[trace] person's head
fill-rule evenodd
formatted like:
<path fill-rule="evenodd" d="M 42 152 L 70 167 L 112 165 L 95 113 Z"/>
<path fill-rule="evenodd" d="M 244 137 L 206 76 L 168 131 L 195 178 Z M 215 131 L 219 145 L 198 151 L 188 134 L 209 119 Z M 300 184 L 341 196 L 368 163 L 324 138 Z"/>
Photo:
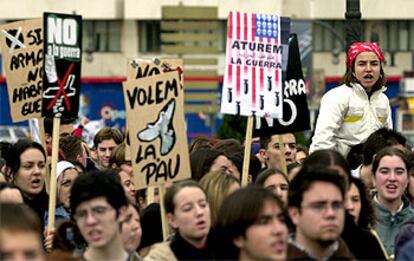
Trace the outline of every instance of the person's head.
<path fill-rule="evenodd" d="M 227 196 L 236 190 L 240 188 L 240 183 L 238 179 L 231 175 L 225 173 L 219 172 L 209 172 L 199 182 L 201 186 L 205 190 L 207 195 L 207 199 L 209 203 L 211 216 L 211 224 L 214 226 L 216 222 L 219 209 L 225 197 Z"/>
<path fill-rule="evenodd" d="M 106 168 L 110 167 L 109 162 L 112 152 L 115 147 L 123 142 L 123 135 L 118 129 L 109 127 L 104 127 L 95 134 L 94 141 L 94 145 L 97 153 L 97 157 L 98 165 L 102 167 L 102 168 Z"/>
<path fill-rule="evenodd" d="M 0 182 L 0 203 L 17 203 L 15 204 L 23 203 L 23 197 L 19 189 L 19 188 L 12 184 L 5 182 Z"/>
<path fill-rule="evenodd" d="M 242 260 L 285 260 L 287 252 L 288 229 L 285 223 L 285 216 L 283 204 L 279 198 L 270 191 L 256 186 L 250 186 L 238 190 L 231 194 L 224 200 L 219 212 L 217 227 L 217 231 L 221 237 L 220 244 L 223 248 L 220 254 L 223 255 L 223 259 Z"/>
<path fill-rule="evenodd" d="M 290 183 L 288 202 L 290 218 L 296 227 L 296 240 L 306 248 L 312 247 L 308 243 L 316 244 L 320 247 L 329 247 L 333 242 L 339 238 L 343 230 L 345 213 L 344 204 L 346 189 L 346 183 L 343 175 L 340 175 L 338 170 L 319 165 L 301 169 L 295 178 Z"/>
<path fill-rule="evenodd" d="M 77 119 L 73 118 L 62 118 L 60 123 L 59 130 L 59 135 L 62 137 L 72 134 L 72 133 L 74 129 L 73 122 Z M 45 140 L 46 144 L 50 144 L 52 143 L 53 129 L 53 118 L 45 118 L 43 123 L 44 125 L 45 136 Z"/>
<path fill-rule="evenodd" d="M 404 150 L 407 142 L 406 138 L 400 133 L 392 129 L 380 128 L 374 132 L 368 137 L 363 146 L 363 165 L 371 165 L 375 154 L 379 152 L 383 148 L 391 146 L 399 148 Z"/>
<path fill-rule="evenodd" d="M 271 191 L 277 196 L 281 199 L 285 206 L 286 205 L 287 205 L 288 196 L 289 182 L 287 175 L 280 170 L 272 168 L 263 171 L 259 174 L 255 182 L 258 186 L 262 187 Z"/>
<path fill-rule="evenodd" d="M 61 161 L 57 163 L 57 168 L 56 166 L 57 172 L 56 176 L 57 180 L 57 202 L 55 203 L 62 204 L 65 209 L 69 210 L 70 208 L 70 191 L 73 184 L 74 180 L 78 177 L 79 173 L 76 168 L 73 164 L 67 161 Z"/>
<path fill-rule="evenodd" d="M 118 175 L 109 169 L 104 171 L 94 171 L 84 175 L 79 176 L 75 181 L 71 190 L 70 205 L 71 211 L 81 234 L 90 247 L 97 248 L 103 248 L 111 244 L 114 240 L 120 236 L 119 229 L 120 222 L 124 219 L 128 203 L 124 190 L 120 182 Z"/>
<path fill-rule="evenodd" d="M 112 168 L 120 168 L 126 172 L 130 175 L 133 175 L 132 161 L 127 161 L 125 155 L 126 144 L 124 143 L 120 143 L 122 144 L 117 145 L 112 152 L 109 164 Z"/>
<path fill-rule="evenodd" d="M 211 145 L 212 140 L 211 138 L 203 136 L 198 136 L 193 138 L 189 147 L 189 153 L 191 153 L 198 150 L 199 149 L 212 148 L 212 143 Z"/>
<path fill-rule="evenodd" d="M 309 167 L 321 165 L 335 169 L 337 169 L 340 175 L 344 176 L 347 185 L 348 184 L 348 180 L 351 174 L 351 171 L 347 161 L 346 160 L 343 155 L 336 151 L 331 149 L 324 149 L 322 150 L 318 150 L 314 152 L 305 159 L 302 165 L 302 168 L 309 168 Z"/>
<path fill-rule="evenodd" d="M 72 135 L 68 135 L 63 137 L 59 139 L 59 145 L 60 149 L 63 154 L 65 160 L 67 161 L 76 162 L 74 161 L 81 163 L 83 167 L 86 167 L 87 163 L 87 155 L 82 142 L 80 139 Z"/>
<path fill-rule="evenodd" d="M 386 84 L 386 80 L 382 64 L 384 61 L 384 57 L 378 44 L 365 42 L 366 43 L 358 42 L 354 42 L 350 47 L 347 57 L 346 61 L 347 67 L 347 72 L 344 77 L 344 81 L 349 87 L 351 83 L 360 83 L 363 88 L 368 92 L 374 91 L 379 89 Z"/>
<path fill-rule="evenodd" d="M 296 150 L 296 156 L 295 161 L 300 164 L 302 164 L 305 158 L 309 155 L 308 150 L 309 149 L 305 146 L 300 144 L 298 144 Z"/>
<path fill-rule="evenodd" d="M 123 219 L 121 223 L 121 227 L 122 239 L 124 248 L 128 253 L 132 253 L 136 251 L 141 242 L 142 232 L 139 213 L 136 207 L 129 203 L 125 216 L 124 221 Z"/>
<path fill-rule="evenodd" d="M 213 148 L 222 152 L 226 155 L 231 156 L 234 154 L 238 153 L 243 151 L 243 145 L 238 140 L 234 139 L 225 139 L 220 141 L 213 146 Z"/>
<path fill-rule="evenodd" d="M 45 260 L 45 252 L 44 254 L 41 234 L 41 223 L 35 212 L 25 205 L 21 204 L 14 204 L 0 203 L 0 260 Z"/>
<path fill-rule="evenodd" d="M 296 139 L 293 133 L 286 133 L 288 134 L 265 136 L 266 137 L 261 137 L 260 142 L 261 148 L 259 152 L 264 159 L 268 168 L 276 168 L 281 169 L 281 157 L 279 145 L 279 138 L 281 137 L 284 145 L 285 151 L 285 155 L 286 163 L 289 164 L 295 161 L 296 157 Z"/>
<path fill-rule="evenodd" d="M 44 148 L 38 143 L 28 139 L 22 139 L 11 147 L 6 159 L 7 164 L 11 170 L 11 181 L 20 189 L 24 196 L 31 198 L 41 193 L 44 187 L 46 172 L 46 154 Z"/>
<path fill-rule="evenodd" d="M 230 174 L 231 162 L 224 153 L 214 149 L 200 149 L 195 151 L 190 154 L 190 163 L 191 167 L 192 179 L 199 181 L 203 176 L 209 172 L 218 171 L 222 171 Z"/>
<path fill-rule="evenodd" d="M 133 181 L 133 176 L 122 169 L 115 169 L 115 171 L 118 175 L 120 179 L 122 185 L 125 191 L 127 197 L 130 202 L 135 205 L 136 203 L 136 199 L 135 195 L 136 195 L 135 185 Z"/>
<path fill-rule="evenodd" d="M 354 218 L 355 223 L 362 228 L 367 229 L 375 224 L 375 212 L 370 195 L 364 184 L 362 180 L 351 176 L 350 179 L 350 185 L 346 197 L 345 208 Z"/>
<path fill-rule="evenodd" d="M 195 246 L 199 246 L 205 244 L 211 226 L 210 209 L 207 199 L 207 195 L 201 186 L 196 182 L 192 180 L 186 180 L 174 184 L 169 188 L 168 188 L 164 197 L 164 201 L 165 209 L 170 226 L 177 231 L 184 240 Z"/>
<path fill-rule="evenodd" d="M 408 185 L 408 166 L 409 166 L 406 154 L 398 148 L 391 147 L 387 147 L 377 153 L 374 158 L 372 166 L 372 172 L 374 176 L 374 184 L 377 190 L 377 197 L 379 202 L 386 207 L 394 205 L 401 204 L 403 195 Z"/>

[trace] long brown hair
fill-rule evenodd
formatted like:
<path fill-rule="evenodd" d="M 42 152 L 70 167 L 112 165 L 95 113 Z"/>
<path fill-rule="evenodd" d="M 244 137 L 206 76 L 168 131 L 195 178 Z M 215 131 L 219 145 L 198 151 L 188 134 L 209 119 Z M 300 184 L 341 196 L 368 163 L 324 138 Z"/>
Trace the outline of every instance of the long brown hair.
<path fill-rule="evenodd" d="M 349 87 L 351 87 L 351 83 L 359 83 L 359 82 L 354 75 L 355 69 L 355 60 L 357 59 L 354 59 L 352 69 L 348 68 L 341 82 L 342 84 L 346 84 Z M 385 72 L 384 72 L 382 63 L 380 63 L 380 76 L 376 83 L 374 85 L 372 89 L 372 92 L 379 90 L 384 86 L 386 85 L 386 77 Z"/>

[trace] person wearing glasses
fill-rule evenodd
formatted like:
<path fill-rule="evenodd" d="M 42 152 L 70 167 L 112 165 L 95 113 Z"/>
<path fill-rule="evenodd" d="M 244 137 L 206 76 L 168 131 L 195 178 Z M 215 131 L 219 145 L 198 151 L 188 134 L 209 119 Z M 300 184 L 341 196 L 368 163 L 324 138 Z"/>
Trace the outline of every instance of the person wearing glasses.
<path fill-rule="evenodd" d="M 75 181 L 71 189 L 70 208 L 77 226 L 83 238 L 87 244 L 86 250 L 83 254 L 82 258 L 86 260 L 136 260 L 134 255 L 128 255 L 123 246 L 120 228 L 121 222 L 127 218 L 128 201 L 118 175 L 109 169 L 104 171 L 95 171 L 78 177 Z"/>
<path fill-rule="evenodd" d="M 355 259 L 345 242 L 340 237 L 344 226 L 345 216 L 345 211 L 344 204 L 346 188 L 346 181 L 344 177 L 338 173 L 338 170 L 330 168 L 322 168 L 320 166 L 313 168 L 302 168 L 290 184 L 288 199 L 288 211 L 293 224 L 296 226 L 296 231 L 289 240 L 287 260 L 306 260 L 310 259 L 321 260 L 353 260 Z"/>
<path fill-rule="evenodd" d="M 282 155 L 280 154 L 279 143 L 279 139 L 281 136 L 284 146 L 285 144 L 285 155 L 286 165 L 296 162 L 296 151 L 297 153 L 296 145 L 297 147 L 295 135 L 292 133 L 285 133 L 287 134 L 265 136 L 260 138 L 260 147 L 259 153 L 260 157 L 265 161 L 266 168 L 272 168 L 281 169 L 281 159 Z"/>

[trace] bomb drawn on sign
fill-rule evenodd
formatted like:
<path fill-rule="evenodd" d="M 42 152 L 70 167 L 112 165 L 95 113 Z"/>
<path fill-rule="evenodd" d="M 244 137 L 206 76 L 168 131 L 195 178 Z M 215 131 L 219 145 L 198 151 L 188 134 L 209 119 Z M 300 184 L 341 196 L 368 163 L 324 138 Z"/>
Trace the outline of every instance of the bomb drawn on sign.
<path fill-rule="evenodd" d="M 175 99 L 171 99 L 162 109 L 159 113 L 156 121 L 149 123 L 145 129 L 138 133 L 138 140 L 145 142 L 150 142 L 158 138 L 160 138 L 161 149 L 160 150 L 161 155 L 164 156 L 169 153 L 172 149 L 176 141 L 175 130 L 174 132 L 173 121 L 175 109 Z"/>
<path fill-rule="evenodd" d="M 232 88 L 228 88 L 228 102 L 231 103 L 232 101 Z"/>

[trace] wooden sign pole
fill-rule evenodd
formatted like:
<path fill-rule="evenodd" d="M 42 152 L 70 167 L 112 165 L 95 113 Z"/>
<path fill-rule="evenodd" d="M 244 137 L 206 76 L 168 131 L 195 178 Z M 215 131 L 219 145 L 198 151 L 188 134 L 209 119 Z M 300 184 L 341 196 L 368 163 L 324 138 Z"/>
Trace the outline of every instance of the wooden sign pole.
<path fill-rule="evenodd" d="M 50 183 L 49 189 L 50 191 L 49 195 L 48 222 L 48 231 L 54 230 L 55 222 L 55 216 L 57 187 L 57 183 L 56 176 L 57 168 L 58 154 L 59 140 L 60 118 L 55 117 L 53 120 L 53 126 L 52 149 L 52 158 L 51 162 Z"/>
<path fill-rule="evenodd" d="M 155 187 L 153 186 L 149 186 L 147 189 L 147 206 L 153 203 L 154 203 L 154 199 Z"/>
<path fill-rule="evenodd" d="M 241 186 L 244 187 L 248 185 L 249 166 L 250 162 L 251 148 L 252 141 L 253 123 L 253 116 L 249 116 L 247 120 L 246 134 L 245 139 L 245 146 L 243 164 L 243 168 Z"/>
<path fill-rule="evenodd" d="M 161 213 L 162 229 L 163 239 L 165 242 L 168 238 L 168 223 L 166 219 L 166 212 L 164 203 L 165 189 L 165 184 L 162 184 L 158 186 L 160 199 L 160 207 Z"/>
<path fill-rule="evenodd" d="M 283 135 L 277 135 L 279 147 L 280 154 L 281 170 L 287 175 L 288 175 L 287 170 L 286 160 L 285 155 L 285 145 L 282 139 L 283 139 Z"/>

